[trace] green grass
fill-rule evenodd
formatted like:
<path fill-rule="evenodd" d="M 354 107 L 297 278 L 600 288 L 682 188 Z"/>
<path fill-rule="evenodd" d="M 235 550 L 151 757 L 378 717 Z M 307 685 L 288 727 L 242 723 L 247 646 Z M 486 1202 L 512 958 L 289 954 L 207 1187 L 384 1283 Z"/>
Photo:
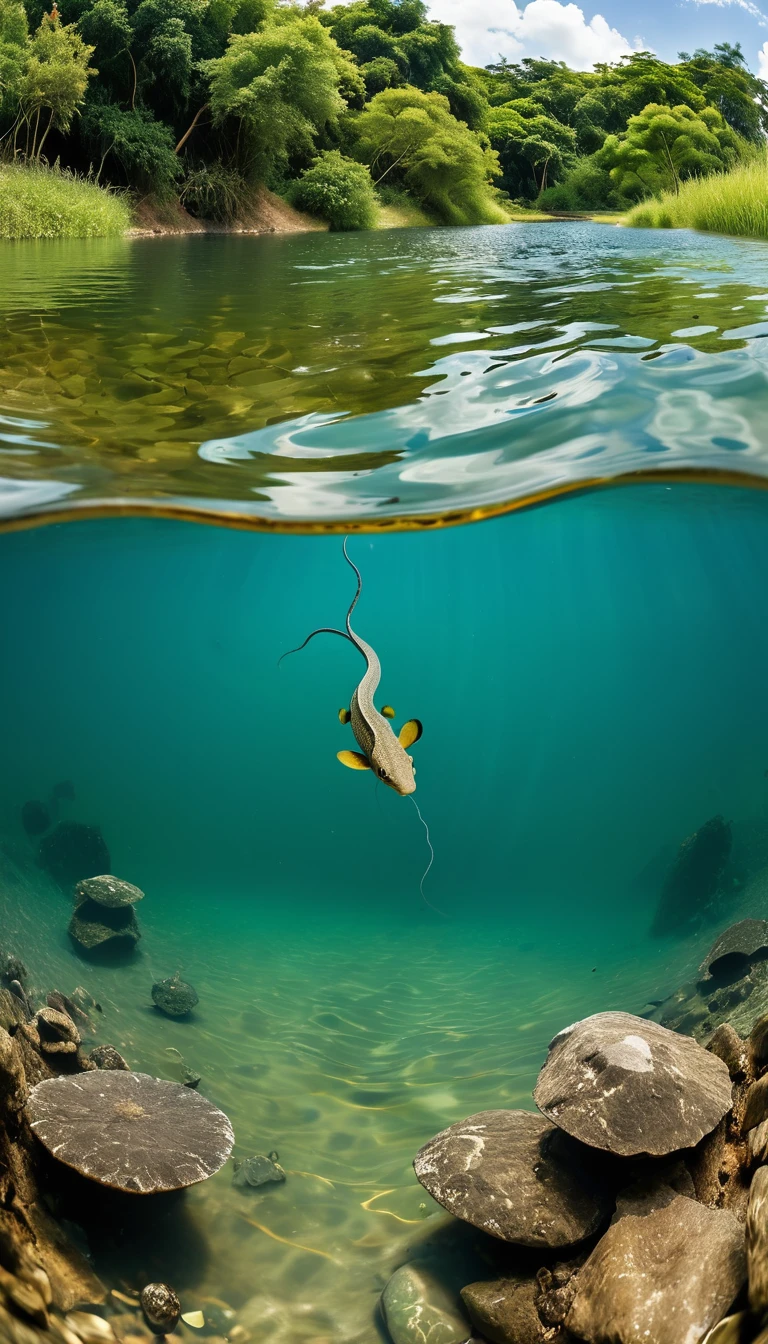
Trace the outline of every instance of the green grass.
<path fill-rule="evenodd" d="M 703 231 L 764 239 L 768 239 L 768 156 L 761 156 L 726 173 L 700 179 L 692 179 L 682 184 L 679 194 L 666 193 L 659 199 L 644 202 L 633 208 L 625 217 L 625 224 L 636 227 L 675 228 L 691 228 Z"/>
<path fill-rule="evenodd" d="M 58 238 L 62 237 L 79 238 L 123 233 L 130 225 L 130 212 L 124 200 L 89 181 L 55 168 L 0 163 L 0 239 L 14 240 Z"/>

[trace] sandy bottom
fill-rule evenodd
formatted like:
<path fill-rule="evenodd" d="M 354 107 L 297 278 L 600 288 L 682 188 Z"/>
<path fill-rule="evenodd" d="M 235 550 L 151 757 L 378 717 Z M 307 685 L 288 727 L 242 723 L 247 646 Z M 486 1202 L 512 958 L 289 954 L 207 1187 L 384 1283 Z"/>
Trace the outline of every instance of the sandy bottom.
<path fill-rule="evenodd" d="M 419 1146 L 440 1129 L 467 1114 L 494 1107 L 532 1107 L 531 1091 L 551 1037 L 569 1021 L 609 1007 L 636 1011 L 691 972 L 699 944 L 653 947 L 626 936 L 615 947 L 587 948 L 567 929 L 545 949 L 496 924 L 447 924 L 429 917 L 387 927 L 370 920 L 256 914 L 241 904 L 190 910 L 148 898 L 137 908 L 144 933 L 140 952 L 125 966 L 90 965 L 73 952 L 65 935 L 70 903 L 36 874 L 7 873 L 0 887 L 5 905 L 3 948 L 21 953 L 36 988 L 69 991 L 81 983 L 103 1006 L 97 1039 L 115 1044 L 135 1069 L 178 1080 L 183 1061 L 202 1076 L 200 1091 L 229 1114 L 236 1133 L 235 1157 L 277 1150 L 288 1177 L 284 1184 L 244 1192 L 232 1186 L 232 1163 L 208 1182 L 170 1200 L 129 1198 L 129 1215 L 121 1204 L 91 1243 L 95 1267 L 110 1285 L 135 1289 L 150 1279 L 166 1279 L 180 1289 L 185 1310 L 221 1302 L 236 1309 L 256 1340 L 372 1341 L 380 1338 L 374 1312 L 381 1287 L 437 1209 L 415 1179 L 410 1163 Z M 179 971 L 197 987 L 201 1004 L 188 1020 L 169 1020 L 150 1005 L 151 981 Z M 77 1221 L 78 1203 L 64 1212 Z"/>

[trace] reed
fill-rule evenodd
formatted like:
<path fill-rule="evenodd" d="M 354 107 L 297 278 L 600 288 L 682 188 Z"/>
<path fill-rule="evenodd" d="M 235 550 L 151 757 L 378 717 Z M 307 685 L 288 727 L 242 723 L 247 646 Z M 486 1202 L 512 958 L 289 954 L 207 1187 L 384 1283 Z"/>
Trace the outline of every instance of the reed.
<path fill-rule="evenodd" d="M 643 202 L 630 211 L 625 220 L 626 224 L 637 227 L 674 228 L 691 228 L 703 231 L 755 238 L 768 239 L 768 154 L 761 154 L 726 173 L 687 181 L 681 185 L 679 194 L 666 193 L 660 198 Z"/>
<path fill-rule="evenodd" d="M 93 181 L 55 167 L 0 163 L 0 239 L 12 240 L 69 237 L 74 239 L 123 233 L 130 225 L 130 213 L 124 198 L 99 186 Z"/>

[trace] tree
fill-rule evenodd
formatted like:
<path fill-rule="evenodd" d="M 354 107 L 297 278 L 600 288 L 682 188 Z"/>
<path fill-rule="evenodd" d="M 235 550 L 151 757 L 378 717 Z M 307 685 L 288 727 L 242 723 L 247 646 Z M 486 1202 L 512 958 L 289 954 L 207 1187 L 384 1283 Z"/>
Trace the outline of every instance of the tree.
<path fill-rule="evenodd" d="M 15 0 L 0 0 L 0 117 L 3 121 L 17 119 L 22 86 L 31 54 L 27 18 L 23 5 Z"/>
<path fill-rule="evenodd" d="M 369 164 L 374 183 L 387 179 L 393 184 L 398 182 L 447 224 L 502 222 L 506 217 L 494 200 L 490 188 L 490 179 L 499 172 L 496 153 L 464 124 L 452 117 L 447 99 L 436 93 L 424 93 L 412 87 L 385 90 L 374 97 L 357 119 L 354 127 L 359 157 Z"/>
<path fill-rule="evenodd" d="M 238 122 L 241 129 L 246 167 L 252 173 L 267 177 L 276 170 L 284 169 L 292 156 L 312 157 L 319 133 L 336 125 L 347 104 L 339 91 L 345 69 L 350 81 L 361 78 L 316 17 L 304 17 L 289 13 L 270 22 L 258 33 L 232 36 L 225 54 L 205 65 L 210 81 L 209 103 L 215 123 Z"/>
<path fill-rule="evenodd" d="M 502 172 L 502 186 L 513 197 L 536 195 L 558 179 L 573 160 L 576 143 L 576 133 L 554 118 L 543 115 L 539 106 L 531 99 L 519 99 L 499 107 L 491 108 L 488 119 L 488 132 L 492 146 L 498 154 Z"/>
<path fill-rule="evenodd" d="M 678 191 L 680 182 L 690 176 L 705 176 L 733 165 L 739 157 L 740 148 L 738 138 L 714 108 L 704 108 L 698 115 L 685 105 L 669 108 L 651 103 L 638 115 L 631 118 L 624 135 L 608 137 L 595 159 L 598 165 L 609 170 L 613 182 L 625 194 L 643 195 L 668 190 Z"/>
<path fill-rule="evenodd" d="M 343 156 L 336 150 L 323 152 L 311 167 L 303 173 L 291 192 L 291 199 L 298 208 L 325 219 L 333 230 L 353 230 L 374 228 L 376 221 L 376 199 L 369 171 L 361 164 Z"/>
<path fill-rule="evenodd" d="M 83 103 L 89 79 L 97 73 L 89 64 L 94 48 L 85 43 L 74 25 L 64 25 L 54 8 L 53 14 L 44 17 L 30 44 L 30 56 L 19 90 L 20 103 L 31 141 L 28 145 L 30 157 L 39 159 L 51 128 L 67 132 L 77 111 Z M 38 140 L 41 116 L 45 111 L 49 115 L 42 134 Z"/>
<path fill-rule="evenodd" d="M 145 192 L 153 192 L 161 196 L 168 194 L 181 174 L 181 166 L 174 152 L 174 138 L 170 128 L 155 120 L 150 112 L 144 108 L 125 110 L 114 104 L 95 104 L 86 107 L 83 118 L 85 139 L 93 145 L 101 159 L 97 179 L 101 177 L 101 173 L 108 158 L 119 164 L 127 182 Z"/>

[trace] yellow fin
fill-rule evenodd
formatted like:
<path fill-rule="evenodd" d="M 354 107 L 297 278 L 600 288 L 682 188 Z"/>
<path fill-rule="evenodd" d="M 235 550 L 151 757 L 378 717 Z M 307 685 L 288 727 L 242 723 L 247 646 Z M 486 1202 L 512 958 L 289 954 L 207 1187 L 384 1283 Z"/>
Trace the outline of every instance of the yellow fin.
<path fill-rule="evenodd" d="M 400 731 L 398 739 L 402 747 L 406 749 L 420 739 L 422 735 L 423 729 L 422 723 L 417 719 L 411 719 L 403 725 Z"/>
<path fill-rule="evenodd" d="M 388 719 L 395 719 L 395 711 L 393 707 L 389 705 L 384 705 L 381 709 L 382 716 Z"/>
<path fill-rule="evenodd" d="M 350 722 L 351 716 L 349 709 L 341 708 L 338 712 L 338 717 L 341 724 L 347 724 Z"/>
<path fill-rule="evenodd" d="M 344 750 L 337 753 L 337 758 L 341 763 L 349 768 L 357 770 L 368 770 L 371 768 L 367 758 L 358 752 L 350 750 Z"/>

